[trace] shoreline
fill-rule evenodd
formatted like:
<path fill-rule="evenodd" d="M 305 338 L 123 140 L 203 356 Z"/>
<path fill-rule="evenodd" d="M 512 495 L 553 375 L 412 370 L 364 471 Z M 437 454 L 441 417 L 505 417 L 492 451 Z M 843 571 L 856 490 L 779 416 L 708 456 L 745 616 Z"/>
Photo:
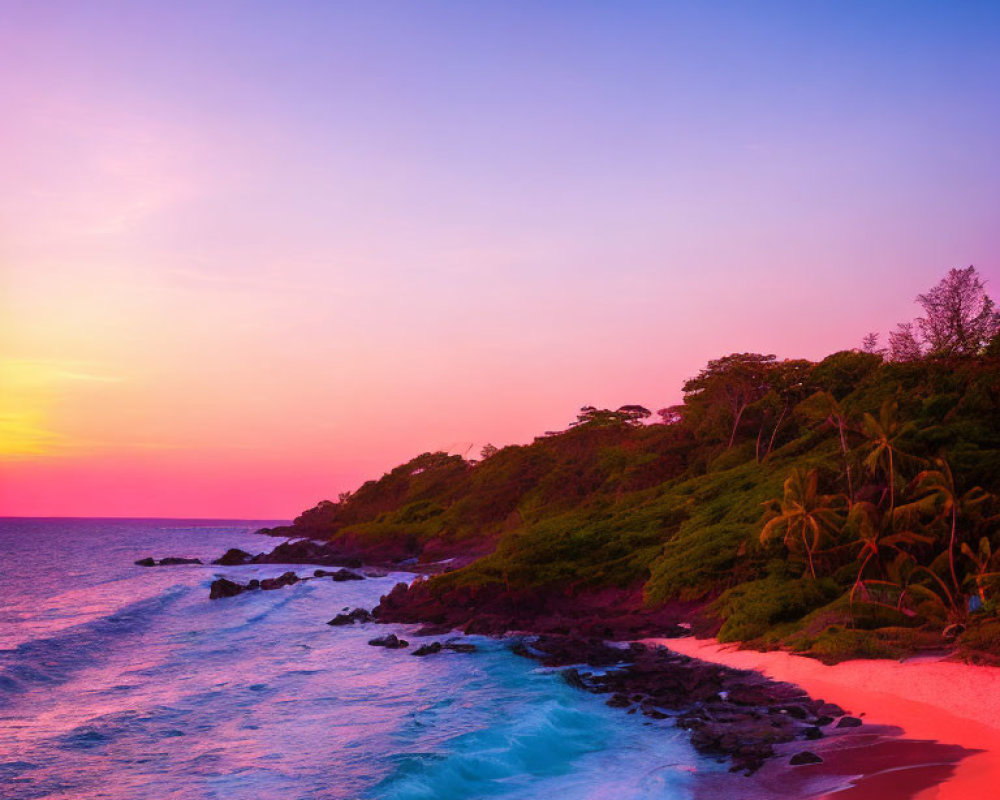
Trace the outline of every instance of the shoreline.
<path fill-rule="evenodd" d="M 847 661 L 831 667 L 816 660 L 779 651 L 762 652 L 721 645 L 712 639 L 680 638 L 642 638 L 641 629 L 655 626 L 639 625 L 633 631 L 603 630 L 608 638 L 659 646 L 675 653 L 709 663 L 752 672 L 764 679 L 797 686 L 812 698 L 839 706 L 864 720 L 863 728 L 843 730 L 826 729 L 819 740 L 775 741 L 773 755 L 758 759 L 752 739 L 739 747 L 727 745 L 721 749 L 739 770 L 749 765 L 752 777 L 721 772 L 704 776 L 696 800 L 713 800 L 725 796 L 737 800 L 779 800 L 790 797 L 817 800 L 942 800 L 990 797 L 1000 783 L 1000 669 L 920 657 L 904 663 L 876 660 Z M 457 626 L 466 633 L 498 634 L 512 630 L 501 610 L 511 617 L 530 608 L 505 608 L 502 601 L 460 626 L 452 617 L 453 608 L 394 602 L 402 586 L 398 585 L 381 602 L 378 610 L 389 611 L 379 622 L 422 624 L 426 635 Z M 326 546 L 308 539 L 289 540 L 254 562 L 281 563 L 312 562 Z M 550 626 L 527 626 L 534 636 L 584 634 L 583 620 L 554 612 Z M 803 751 L 816 752 L 824 761 L 806 766 L 790 766 L 790 757 Z M 455 562 L 447 560 L 429 564 L 394 563 L 396 570 L 446 568 Z M 580 688 L 603 693 L 616 689 L 581 684 Z M 340 561 L 342 554 L 322 553 L 331 561 Z M 409 595 L 414 585 L 406 581 L 403 594 Z M 612 702 L 625 703 L 620 694 Z M 378 561 L 365 559 L 366 566 Z"/>
<path fill-rule="evenodd" d="M 866 722 L 853 738 L 865 751 L 828 740 L 824 748 L 830 756 L 824 764 L 795 771 L 776 758 L 756 776 L 763 796 L 823 797 L 833 800 L 963 800 L 993 796 L 1000 781 L 1000 668 L 978 666 L 926 657 L 905 661 L 853 660 L 830 666 L 815 660 L 781 651 L 761 652 L 720 644 L 713 639 L 682 638 L 678 639 L 648 639 L 644 641 L 703 661 L 755 672 L 773 680 L 795 684 L 810 695 L 840 705 Z M 808 769 L 821 779 L 840 775 L 842 787 L 808 788 Z M 800 783 L 806 794 L 787 794 L 793 783 Z M 860 731 L 871 732 L 873 738 L 863 742 Z"/>

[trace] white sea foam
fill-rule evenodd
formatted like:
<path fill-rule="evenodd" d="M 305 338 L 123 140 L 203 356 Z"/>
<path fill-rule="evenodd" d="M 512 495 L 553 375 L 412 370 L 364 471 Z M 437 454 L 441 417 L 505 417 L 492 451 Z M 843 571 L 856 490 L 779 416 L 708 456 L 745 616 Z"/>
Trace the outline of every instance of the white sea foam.
<path fill-rule="evenodd" d="M 701 764 L 682 735 L 670 727 L 606 707 L 601 698 L 569 687 L 558 674 L 512 654 L 503 642 L 477 638 L 477 654 L 444 653 L 424 658 L 368 646 L 366 641 L 386 629 L 371 624 L 334 628 L 324 623 L 345 607 L 370 607 L 403 576 L 393 575 L 354 582 L 314 581 L 210 602 L 207 587 L 218 573 L 239 579 L 281 574 L 288 566 L 139 568 L 131 563 L 141 556 L 194 555 L 207 560 L 232 546 L 261 551 L 273 541 L 247 535 L 247 525 L 187 528 L 177 523 L 2 522 L 0 538 L 8 557 L 0 589 L 0 632 L 12 645 L 0 652 L 0 774 L 5 798 L 67 797 L 212 799 L 221 797 L 401 800 L 412 798 L 681 798 L 689 796 L 693 767 Z M 66 567 L 78 574 L 67 587 Z M 412 641 L 409 629 L 393 628 Z"/>

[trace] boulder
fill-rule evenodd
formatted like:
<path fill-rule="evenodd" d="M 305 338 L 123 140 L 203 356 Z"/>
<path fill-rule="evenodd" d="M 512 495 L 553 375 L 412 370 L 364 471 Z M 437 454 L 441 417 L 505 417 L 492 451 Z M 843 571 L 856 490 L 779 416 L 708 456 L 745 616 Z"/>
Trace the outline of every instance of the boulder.
<path fill-rule="evenodd" d="M 390 649 L 396 649 L 408 647 L 409 643 L 407 641 L 400 639 L 394 634 L 387 635 L 373 639 L 368 642 L 369 645 L 383 647 Z"/>
<path fill-rule="evenodd" d="M 567 684 L 575 688 L 583 690 L 587 690 L 587 685 L 580 674 L 578 669 L 574 668 L 567 668 L 560 673 Z"/>
<path fill-rule="evenodd" d="M 313 576 L 317 578 L 331 577 L 334 581 L 339 582 L 353 580 L 364 580 L 364 576 L 345 568 L 342 568 L 336 571 L 331 571 L 320 569 L 314 570 Z"/>
<path fill-rule="evenodd" d="M 333 566 L 361 566 L 361 560 L 339 551 L 332 544 L 305 539 L 281 543 L 269 553 L 262 553 L 253 557 L 253 563 L 319 564 Z"/>
<path fill-rule="evenodd" d="M 419 647 L 411 653 L 411 655 L 418 656 L 425 656 L 441 652 L 443 648 L 441 643 L 437 642 L 426 644 Z"/>
<path fill-rule="evenodd" d="M 282 588 L 285 586 L 295 584 L 300 580 L 295 573 L 289 571 L 276 578 L 271 578 L 260 580 L 260 588 L 263 590 L 273 590 Z"/>
<path fill-rule="evenodd" d="M 245 591 L 247 587 L 241 585 L 237 583 L 224 578 L 218 578 L 212 582 L 210 592 L 210 599 L 217 599 L 235 596 Z"/>
<path fill-rule="evenodd" d="M 844 716 L 837 723 L 835 727 L 838 728 L 854 728 L 863 726 L 862 720 L 856 717 Z"/>
<path fill-rule="evenodd" d="M 348 613 L 341 613 L 337 615 L 326 624 L 336 626 L 351 625 L 357 623 L 366 623 L 372 621 L 372 617 L 369 611 L 362 608 L 356 608 Z"/>
<path fill-rule="evenodd" d="M 254 557 L 249 553 L 237 548 L 231 548 L 219 558 L 211 562 L 213 564 L 227 566 L 234 566 L 249 564 Z"/>
<path fill-rule="evenodd" d="M 147 557 L 134 562 L 136 565 L 145 567 L 183 565 L 188 564 L 200 564 L 204 563 L 200 559 L 194 558 L 168 557 L 162 559 L 158 561 L 151 557 Z"/>
<path fill-rule="evenodd" d="M 364 580 L 364 576 L 345 568 L 342 568 L 331 574 L 333 581 L 338 582 L 349 581 Z"/>
<path fill-rule="evenodd" d="M 823 763 L 823 759 L 819 756 L 809 751 L 802 751 L 792 756 L 789 762 L 790 765 L 795 766 L 816 764 Z"/>

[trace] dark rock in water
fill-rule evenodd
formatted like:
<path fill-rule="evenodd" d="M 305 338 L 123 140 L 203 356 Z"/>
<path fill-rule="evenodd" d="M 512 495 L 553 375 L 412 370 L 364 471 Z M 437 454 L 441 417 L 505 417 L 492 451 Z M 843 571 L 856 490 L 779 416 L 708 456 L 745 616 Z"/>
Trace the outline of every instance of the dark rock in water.
<path fill-rule="evenodd" d="M 408 647 L 409 643 L 407 641 L 400 639 L 394 634 L 388 634 L 388 635 L 371 640 L 367 643 L 372 646 L 378 646 L 390 649 L 396 649 Z"/>
<path fill-rule="evenodd" d="M 411 654 L 415 656 L 425 656 L 441 652 L 443 648 L 441 643 L 437 642 L 427 644 L 423 645 L 416 649 Z"/>
<path fill-rule="evenodd" d="M 566 683 L 574 688 L 587 690 L 587 685 L 583 680 L 578 670 L 574 668 L 569 668 L 562 671 L 561 674 Z"/>
<path fill-rule="evenodd" d="M 455 652 L 464 653 L 469 653 L 476 652 L 477 649 L 475 645 L 452 640 L 448 640 L 443 645 L 444 649 L 450 650 Z"/>
<path fill-rule="evenodd" d="M 789 764 L 794 766 L 816 764 L 823 763 L 823 759 L 814 753 L 807 751 L 803 751 L 792 756 L 789 762 Z"/>
<path fill-rule="evenodd" d="M 210 599 L 216 599 L 224 597 L 230 597 L 245 591 L 262 590 L 273 590 L 297 583 L 301 580 L 292 572 L 287 572 L 276 578 L 270 578 L 262 580 L 252 579 L 245 585 L 240 584 L 225 578 L 217 578 L 211 585 Z"/>
<path fill-rule="evenodd" d="M 252 554 L 237 548 L 231 548 L 219 558 L 211 562 L 213 564 L 227 566 L 236 566 L 250 563 L 253 558 Z"/>
<path fill-rule="evenodd" d="M 318 578 L 331 577 L 334 581 L 339 582 L 351 580 L 364 580 L 364 576 L 354 572 L 345 568 L 342 568 L 336 571 L 329 571 L 321 569 L 314 570 L 314 577 Z"/>
<path fill-rule="evenodd" d="M 562 636 L 541 636 L 531 646 L 544 654 L 543 663 L 547 666 L 559 666 L 586 663 L 592 666 L 608 666 L 631 662 L 633 653 L 631 648 L 624 649 L 610 646 L 598 639 L 584 639 Z"/>
<path fill-rule="evenodd" d="M 342 568 L 331 575 L 333 581 L 337 582 L 361 580 L 364 580 L 364 576 L 347 569 Z"/>
<path fill-rule="evenodd" d="M 200 564 L 204 563 L 200 559 L 194 558 L 166 557 L 157 562 L 153 557 L 148 557 L 134 562 L 136 565 L 145 567 L 183 565 L 188 564 Z"/>
<path fill-rule="evenodd" d="M 775 745 L 823 736 L 817 725 L 823 718 L 819 712 L 841 710 L 806 696 L 798 686 L 770 681 L 758 675 L 692 659 L 661 648 L 652 648 L 636 643 L 623 648 L 592 639 L 543 635 L 527 643 L 519 642 L 510 649 L 550 666 L 588 665 L 613 668 L 591 673 L 569 668 L 562 674 L 569 684 L 594 693 L 609 695 L 607 704 L 656 719 L 675 716 L 677 726 L 691 732 L 691 743 L 704 755 L 729 757 L 732 769 L 751 774 L 775 754 Z"/>
<path fill-rule="evenodd" d="M 357 623 L 364 623 L 372 621 L 372 617 L 369 611 L 362 608 L 355 608 L 352 612 L 339 614 L 327 623 L 328 625 L 337 626 L 349 625 Z"/>
<path fill-rule="evenodd" d="M 235 596 L 245 591 L 247 587 L 241 585 L 237 583 L 224 578 L 218 578 L 211 583 L 210 599 L 217 599 Z"/>
<path fill-rule="evenodd" d="M 361 566 L 361 559 L 342 553 L 328 543 L 304 539 L 282 543 L 269 553 L 263 553 L 253 557 L 253 563 L 318 564 L 337 566 Z"/>
<path fill-rule="evenodd" d="M 289 571 L 276 578 L 264 579 L 260 581 L 260 588 L 263 590 L 273 590 L 297 583 L 300 580 L 295 573 Z"/>
<path fill-rule="evenodd" d="M 856 717 L 844 716 L 837 723 L 836 728 L 854 728 L 863 726 L 862 720 Z"/>

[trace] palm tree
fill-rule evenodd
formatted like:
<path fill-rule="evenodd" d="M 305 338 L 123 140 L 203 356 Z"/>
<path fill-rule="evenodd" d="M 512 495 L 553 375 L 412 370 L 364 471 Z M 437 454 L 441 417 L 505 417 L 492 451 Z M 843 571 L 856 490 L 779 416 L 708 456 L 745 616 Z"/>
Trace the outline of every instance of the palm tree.
<path fill-rule="evenodd" d="M 783 498 L 769 501 L 771 517 L 760 534 L 760 540 L 763 544 L 780 535 L 785 545 L 791 549 L 792 543 L 800 540 L 807 556 L 810 573 L 816 579 L 813 555 L 818 551 L 823 535 L 839 532 L 843 522 L 842 511 L 845 498 L 841 495 L 821 495 L 818 491 L 818 472 L 815 468 L 807 472 L 797 466 L 783 482 Z"/>
<path fill-rule="evenodd" d="M 868 579 L 860 583 L 860 588 L 865 600 L 874 605 L 895 610 L 907 616 L 914 616 L 915 612 L 904 604 L 908 595 L 924 588 L 915 583 L 915 579 L 921 568 L 916 563 L 912 555 L 900 549 L 893 560 L 885 566 L 885 579 Z M 895 592 L 895 602 L 889 602 L 871 591 L 873 587 L 883 592 L 884 596 L 891 597 Z M 929 594 L 941 604 L 940 597 L 925 589 L 922 593 L 925 597 Z M 852 589 L 850 600 L 853 604 L 855 589 Z"/>
<path fill-rule="evenodd" d="M 907 517 L 916 514 L 924 514 L 933 516 L 932 524 L 937 521 L 947 521 L 950 529 L 948 551 L 949 569 L 956 594 L 961 588 L 955 564 L 955 555 L 959 516 L 972 515 L 979 511 L 983 505 L 993 498 L 991 494 L 977 486 L 958 496 L 953 475 L 949 464 L 942 457 L 933 460 L 935 468 L 922 471 L 912 481 L 909 488 L 915 499 L 899 510 Z"/>
<path fill-rule="evenodd" d="M 863 501 L 851 505 L 848 515 L 847 526 L 856 535 L 861 546 L 858 554 L 861 564 L 850 594 L 852 604 L 859 589 L 867 595 L 867 583 L 885 584 L 885 581 L 865 581 L 864 576 L 866 568 L 874 560 L 878 567 L 879 574 L 883 576 L 888 575 L 884 557 L 887 550 L 896 552 L 896 557 L 893 563 L 898 565 L 900 554 L 907 554 L 907 546 L 918 544 L 928 544 L 932 542 L 932 538 L 911 530 L 895 530 L 893 515 L 883 514 L 875 504 Z"/>
<path fill-rule="evenodd" d="M 895 456 L 900 453 L 896 444 L 902 436 L 910 430 L 911 424 L 901 424 L 897 417 L 898 403 L 888 398 L 882 405 L 877 420 L 872 414 L 865 412 L 861 429 L 869 441 L 867 454 L 863 465 L 873 474 L 881 470 L 887 481 L 890 500 L 890 516 L 895 505 L 894 485 L 895 481 Z"/>

